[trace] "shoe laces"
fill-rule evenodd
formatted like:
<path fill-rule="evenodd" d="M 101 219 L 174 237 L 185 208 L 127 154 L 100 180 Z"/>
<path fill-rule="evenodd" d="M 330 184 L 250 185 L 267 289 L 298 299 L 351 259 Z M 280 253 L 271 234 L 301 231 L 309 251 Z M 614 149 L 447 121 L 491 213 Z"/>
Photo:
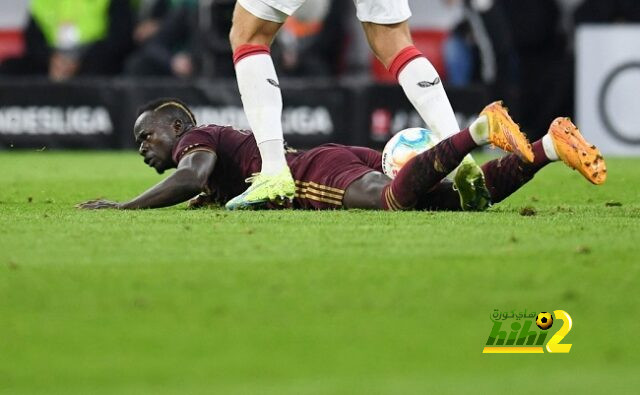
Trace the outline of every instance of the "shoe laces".
<path fill-rule="evenodd" d="M 261 173 L 259 172 L 255 172 L 257 173 L 251 173 L 253 174 L 249 177 L 245 179 L 245 183 L 252 184 L 261 176 Z"/>
<path fill-rule="evenodd" d="M 502 123 L 498 122 L 496 127 L 500 128 L 500 133 L 495 133 L 492 140 L 494 144 L 500 146 L 513 150 L 514 148 L 515 142 L 508 127 L 504 126 Z"/>

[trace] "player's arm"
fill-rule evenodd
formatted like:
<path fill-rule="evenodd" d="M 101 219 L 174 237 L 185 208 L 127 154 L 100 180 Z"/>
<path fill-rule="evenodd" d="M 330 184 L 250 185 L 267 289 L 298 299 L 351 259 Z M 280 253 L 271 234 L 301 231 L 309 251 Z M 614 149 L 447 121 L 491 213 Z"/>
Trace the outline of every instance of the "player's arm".
<path fill-rule="evenodd" d="M 103 200 L 90 201 L 79 205 L 80 208 L 89 209 L 114 208 L 121 209 L 143 209 L 167 207 L 186 201 L 200 193 L 207 191 L 208 180 L 214 169 L 217 157 L 213 151 L 198 150 L 183 157 L 178 164 L 177 170 L 172 175 L 132 200 L 124 203 L 111 202 Z"/>
<path fill-rule="evenodd" d="M 186 201 L 200 193 L 206 191 L 209 178 L 214 168 L 217 157 L 212 151 L 196 151 L 187 155 L 181 159 L 175 172 L 169 177 L 131 201 L 121 204 L 120 209 L 134 209 L 157 208 L 171 206 Z"/>

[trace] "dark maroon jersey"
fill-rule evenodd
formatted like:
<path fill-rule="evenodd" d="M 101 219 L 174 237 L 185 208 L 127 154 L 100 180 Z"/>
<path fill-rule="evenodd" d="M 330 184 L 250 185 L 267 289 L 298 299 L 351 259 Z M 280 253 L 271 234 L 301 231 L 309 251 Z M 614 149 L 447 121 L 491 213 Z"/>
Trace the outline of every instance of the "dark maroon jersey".
<path fill-rule="evenodd" d="M 217 156 L 216 164 L 209 181 L 209 187 L 218 201 L 223 203 L 240 194 L 248 187 L 244 180 L 261 169 L 261 158 L 253 134 L 248 131 L 236 130 L 228 126 L 206 125 L 191 129 L 181 137 L 173 148 L 172 157 L 176 165 L 186 155 L 195 151 L 204 150 L 215 152 Z"/>
<path fill-rule="evenodd" d="M 296 197 L 293 203 L 293 208 L 320 209 L 333 209 L 342 207 L 342 200 L 347 187 L 354 181 L 371 171 L 381 171 L 381 153 L 365 148 L 328 144 L 306 151 L 287 152 L 286 158 L 296 183 Z M 211 151 L 216 153 L 217 159 L 214 170 L 209 180 L 209 188 L 215 200 L 221 204 L 242 193 L 248 186 L 244 180 L 261 170 L 261 157 L 253 135 L 250 131 L 240 131 L 227 126 L 208 125 L 193 128 L 180 138 L 173 149 L 172 158 L 177 165 L 184 156 L 195 151 Z"/>

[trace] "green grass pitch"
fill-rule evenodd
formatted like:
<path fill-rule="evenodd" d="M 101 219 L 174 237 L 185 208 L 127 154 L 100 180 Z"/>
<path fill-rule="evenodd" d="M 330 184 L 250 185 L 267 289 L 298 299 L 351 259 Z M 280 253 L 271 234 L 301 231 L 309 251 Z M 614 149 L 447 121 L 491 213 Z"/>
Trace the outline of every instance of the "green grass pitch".
<path fill-rule="evenodd" d="M 484 213 L 396 213 L 353 211 L 317 212 L 228 212 L 212 209 L 188 212 L 183 206 L 153 211 L 78 211 L 73 204 L 96 197 L 120 200 L 132 197 L 160 179 L 133 153 L 88 153 L 0 152 L 0 394 L 321 394 L 528 393 L 635 393 L 640 384 L 639 298 L 640 246 L 640 159 L 609 159 L 609 183 L 596 188 L 559 163 L 548 167 L 514 197 Z M 573 344 L 570 354 L 482 355 L 491 326 L 489 315 L 495 309 L 565 310 L 573 317 L 573 329 L 563 342 Z M 536 215 L 520 215 L 523 207 L 533 207 Z"/>

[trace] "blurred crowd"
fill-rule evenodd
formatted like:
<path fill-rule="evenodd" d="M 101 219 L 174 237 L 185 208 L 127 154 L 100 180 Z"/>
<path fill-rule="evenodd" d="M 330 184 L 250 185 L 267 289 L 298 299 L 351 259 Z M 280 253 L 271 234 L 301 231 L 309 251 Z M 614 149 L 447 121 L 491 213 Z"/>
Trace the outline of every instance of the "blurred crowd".
<path fill-rule="evenodd" d="M 21 56 L 4 60 L 0 65 L 0 75 L 47 75 L 52 80 L 61 81 L 77 76 L 114 75 L 145 76 L 164 76 L 180 78 L 233 76 L 232 57 L 228 37 L 235 0 L 55 0 L 30 0 L 29 5 L 28 20 L 23 33 L 26 48 Z M 342 28 L 339 1 L 311 0 L 290 19 L 282 30 L 273 49 L 284 75 L 339 75 L 338 65 L 335 61 L 343 47 L 346 32 Z"/>
<path fill-rule="evenodd" d="M 61 81 L 78 76 L 108 75 L 161 76 L 185 79 L 197 77 L 234 77 L 228 37 L 235 0 L 30 0 L 28 21 L 24 31 L 25 51 L 20 57 L 4 60 L 0 65 L 0 75 L 46 75 L 52 80 Z M 448 85 L 462 87 L 473 84 L 484 84 L 492 89 L 498 97 L 518 95 L 526 101 L 541 103 L 522 123 L 538 125 L 537 117 L 546 121 L 554 114 L 573 112 L 573 39 L 576 26 L 585 23 L 640 22 L 640 0 L 415 0 L 410 2 L 413 12 L 411 27 L 417 31 L 439 30 L 446 32 L 439 46 L 441 61 L 440 71 Z M 280 76 L 315 76 L 342 77 L 370 72 L 375 79 L 373 63 L 355 16 L 352 2 L 343 0 L 310 0 L 285 24 L 274 44 L 272 51 Z"/>
<path fill-rule="evenodd" d="M 232 76 L 231 56 L 227 37 L 235 0 L 55 0 L 30 0 L 27 26 L 24 32 L 26 47 L 22 57 L 5 60 L 0 66 L 1 74 L 48 74 L 51 79 L 62 80 L 78 75 L 94 75 L 173 76 L 178 78 Z M 565 72 L 571 57 L 573 34 L 576 24 L 611 22 L 640 22 L 640 2 L 632 0 L 421 0 L 411 2 L 414 15 L 410 24 L 418 30 L 440 29 L 449 33 L 442 45 L 445 78 L 450 85 L 459 86 L 480 82 L 491 85 L 509 86 L 525 78 L 548 78 L 546 74 Z M 273 52 L 282 75 L 307 76 L 339 76 L 362 73 L 362 69 L 370 66 L 369 55 L 359 34 L 351 2 L 335 0 L 309 0 L 285 25 L 274 44 Z"/>

